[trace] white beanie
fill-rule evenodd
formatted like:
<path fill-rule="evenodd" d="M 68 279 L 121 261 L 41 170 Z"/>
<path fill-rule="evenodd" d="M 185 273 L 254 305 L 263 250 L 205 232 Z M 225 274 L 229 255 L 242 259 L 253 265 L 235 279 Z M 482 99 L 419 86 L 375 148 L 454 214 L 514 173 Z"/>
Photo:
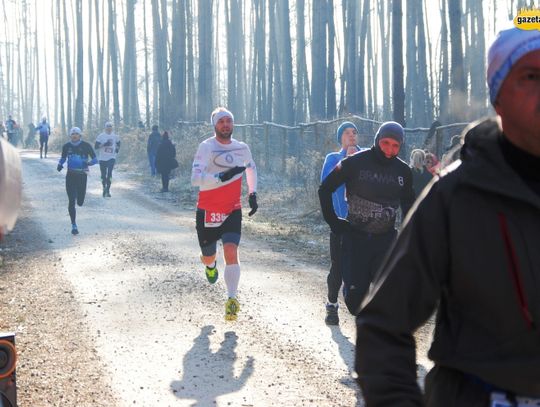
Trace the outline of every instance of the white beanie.
<path fill-rule="evenodd" d="M 77 134 L 82 135 L 82 132 L 80 128 L 78 127 L 73 127 L 70 131 L 70 135 Z"/>
<path fill-rule="evenodd" d="M 514 27 L 500 31 L 497 37 L 491 46 L 488 53 L 487 80 L 490 92 L 490 101 L 494 105 L 503 82 L 516 62 L 528 53 L 540 49 L 540 31 L 536 30 L 525 30 Z"/>
<path fill-rule="evenodd" d="M 221 118 L 226 117 L 230 117 L 233 122 L 234 122 L 234 117 L 232 113 L 228 110 L 225 108 L 219 108 L 213 111 L 211 115 L 211 121 L 213 126 L 215 127 L 217 123 Z"/>

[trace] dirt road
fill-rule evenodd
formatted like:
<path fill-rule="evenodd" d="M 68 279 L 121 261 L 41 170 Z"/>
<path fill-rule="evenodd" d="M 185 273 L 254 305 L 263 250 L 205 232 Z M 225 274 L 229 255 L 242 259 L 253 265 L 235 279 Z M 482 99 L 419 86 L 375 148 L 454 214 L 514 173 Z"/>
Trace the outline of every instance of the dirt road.
<path fill-rule="evenodd" d="M 243 235 L 241 246 L 242 272 L 239 293 L 241 311 L 237 322 L 224 322 L 225 289 L 222 278 L 213 287 L 207 283 L 198 260 L 199 251 L 194 228 L 193 211 L 183 209 L 142 190 L 124 174 L 117 173 L 111 190 L 112 198 L 102 199 L 98 167 L 91 168 L 85 205 L 77 210 L 78 236 L 71 236 L 63 174 L 56 173 L 56 160 L 40 160 L 35 153 L 23 152 L 25 211 L 33 228 L 46 242 L 39 254 L 48 259 L 41 276 L 53 275 L 65 284 L 73 310 L 54 310 L 60 319 L 80 318 L 80 325 L 65 323 L 66 330 L 75 329 L 82 339 L 81 348 L 95 353 L 94 368 L 98 369 L 100 380 L 91 375 L 88 383 L 111 388 L 102 390 L 119 406 L 362 406 L 361 397 L 351 374 L 354 356 L 354 320 L 343 311 L 341 327 L 327 327 L 323 320 L 326 269 L 313 265 L 299 253 L 271 250 L 262 236 Z M 419 360 L 421 372 L 430 366 L 422 354 Z M 80 400 L 76 405 L 95 405 L 89 400 Z M 20 367 L 19 375 L 34 373 Z M 50 405 L 66 405 L 53 399 Z M 32 393 L 31 388 L 19 392 Z M 18 365 L 26 363 L 23 356 Z"/>

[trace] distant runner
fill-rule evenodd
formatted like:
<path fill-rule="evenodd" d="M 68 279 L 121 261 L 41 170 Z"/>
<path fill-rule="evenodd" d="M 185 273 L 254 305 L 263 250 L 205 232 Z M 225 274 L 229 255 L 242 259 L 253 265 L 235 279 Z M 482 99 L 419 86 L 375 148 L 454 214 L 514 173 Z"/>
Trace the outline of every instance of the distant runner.
<path fill-rule="evenodd" d="M 212 284 L 217 281 L 218 273 L 216 262 L 217 241 L 222 239 L 225 263 L 224 279 L 227 287 L 228 297 L 225 307 L 225 320 L 236 320 L 240 307 L 236 297 L 240 274 L 240 267 L 238 257 L 238 248 L 241 236 L 241 224 L 242 218 L 241 201 L 242 174 L 245 170 L 249 194 L 250 217 L 258 210 L 256 193 L 257 183 L 257 172 L 249 147 L 244 143 L 232 138 L 234 118 L 231 112 L 221 106 L 211 113 L 211 120 L 216 134 L 202 142 L 198 147 L 193 164 L 191 181 L 193 186 L 198 186 L 200 190 L 198 199 L 196 215 L 196 226 L 201 252 L 201 260 L 204 265 L 207 279 Z"/>
<path fill-rule="evenodd" d="M 40 158 L 47 158 L 48 146 L 48 142 L 50 134 L 50 126 L 46 118 L 47 117 L 43 117 L 39 125 L 35 128 L 35 132 L 39 132 L 40 138 L 39 137 L 40 153 Z"/>
<path fill-rule="evenodd" d="M 68 210 L 70 216 L 72 227 L 71 233 L 75 235 L 79 234 L 76 222 L 76 216 L 75 201 L 78 206 L 82 206 L 84 202 L 86 191 L 88 167 L 97 163 L 96 155 L 90 144 L 81 140 L 82 134 L 81 129 L 77 127 L 73 127 L 70 132 L 71 141 L 65 144 L 62 149 L 62 154 L 57 167 L 57 171 L 61 171 L 67 159 L 66 189 L 69 201 Z"/>
<path fill-rule="evenodd" d="M 103 190 L 102 197 L 111 197 L 110 191 L 112 175 L 113 170 L 118 152 L 119 152 L 121 142 L 119 136 L 113 132 L 113 126 L 111 122 L 107 122 L 105 125 L 105 129 L 97 138 L 94 147 L 99 157 L 99 161 Z"/>

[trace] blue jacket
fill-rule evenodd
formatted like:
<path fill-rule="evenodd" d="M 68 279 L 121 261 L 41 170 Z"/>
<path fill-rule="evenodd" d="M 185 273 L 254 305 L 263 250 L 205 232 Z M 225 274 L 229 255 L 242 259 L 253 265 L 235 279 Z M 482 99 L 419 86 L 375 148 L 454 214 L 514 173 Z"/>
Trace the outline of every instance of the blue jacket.
<path fill-rule="evenodd" d="M 333 206 L 335 212 L 338 217 L 342 218 L 346 218 L 348 213 L 348 208 L 345 195 L 345 184 L 343 184 L 332 194 L 332 198 Z M 342 159 L 346 157 L 346 149 L 342 149 L 338 152 L 329 153 L 326 157 L 323 166 L 321 176 L 321 183 L 326 178 L 335 167 Z"/>
<path fill-rule="evenodd" d="M 40 135 L 50 135 L 50 127 L 48 123 L 46 122 L 40 122 L 40 124 L 35 128 L 35 132 L 38 132 L 39 130 Z"/>

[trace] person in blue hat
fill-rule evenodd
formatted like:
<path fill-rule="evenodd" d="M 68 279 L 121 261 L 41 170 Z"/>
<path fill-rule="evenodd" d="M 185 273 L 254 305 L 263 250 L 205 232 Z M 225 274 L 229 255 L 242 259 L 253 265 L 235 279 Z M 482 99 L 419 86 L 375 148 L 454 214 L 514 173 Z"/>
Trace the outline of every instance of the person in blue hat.
<path fill-rule="evenodd" d="M 395 122 L 384 122 L 378 130 L 371 149 L 359 152 L 341 160 L 319 186 L 319 197 L 323 216 L 334 234 L 341 235 L 341 255 L 344 299 L 348 309 L 354 316 L 358 313 L 359 307 L 386 252 L 396 237 L 396 218 L 400 207 L 404 217 L 411 207 L 415 199 L 412 183 L 412 174 L 408 165 L 398 157 L 404 138 L 404 131 L 401 125 Z M 345 184 L 348 211 L 345 217 L 339 216 L 334 209 L 332 201 L 332 194 Z"/>
<path fill-rule="evenodd" d="M 329 240 L 330 244 L 330 256 L 331 264 L 327 279 L 327 292 L 326 314 L 325 321 L 327 325 L 339 325 L 338 302 L 338 297 L 339 291 L 342 285 L 342 277 L 340 256 L 341 240 L 341 236 L 331 231 Z M 340 161 L 347 156 L 360 150 L 358 143 L 358 130 L 354 123 L 346 121 L 339 126 L 336 133 L 336 139 L 337 143 L 340 147 L 339 151 L 329 153 L 325 158 L 321 174 L 321 183 L 326 178 Z M 332 202 L 334 210 L 337 216 L 346 219 L 348 211 L 345 193 L 345 186 L 341 185 L 332 195 Z"/>
<path fill-rule="evenodd" d="M 98 162 L 96 155 L 91 145 L 81 139 L 82 135 L 81 129 L 77 127 L 73 127 L 70 131 L 70 141 L 63 146 L 61 157 L 56 168 L 58 172 L 62 171 L 64 164 L 67 160 L 66 186 L 66 190 L 68 197 L 68 210 L 72 226 L 71 233 L 76 236 L 79 232 L 76 222 L 76 213 L 75 202 L 79 206 L 83 205 L 86 193 L 88 167 Z"/>

